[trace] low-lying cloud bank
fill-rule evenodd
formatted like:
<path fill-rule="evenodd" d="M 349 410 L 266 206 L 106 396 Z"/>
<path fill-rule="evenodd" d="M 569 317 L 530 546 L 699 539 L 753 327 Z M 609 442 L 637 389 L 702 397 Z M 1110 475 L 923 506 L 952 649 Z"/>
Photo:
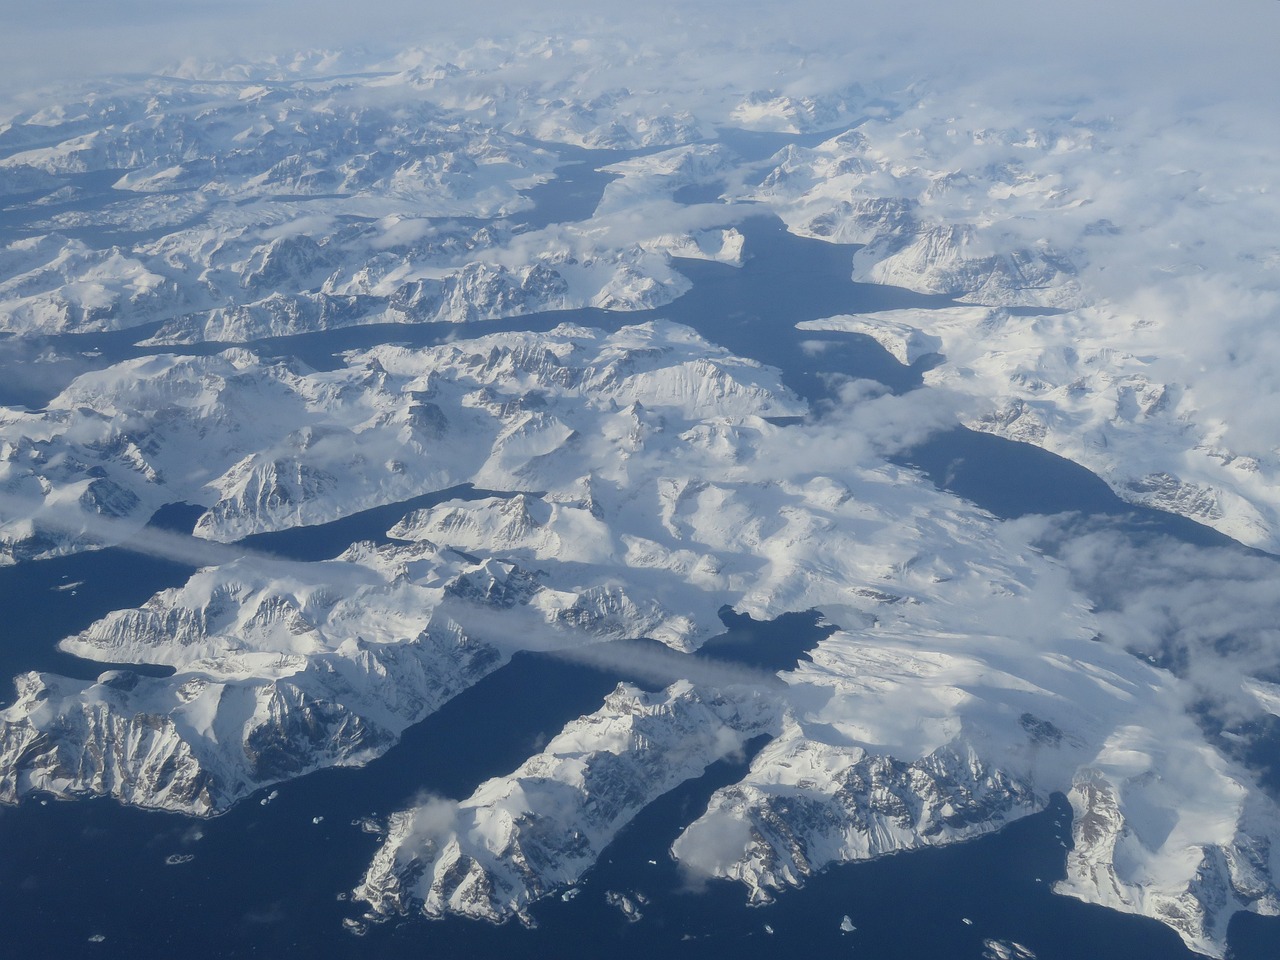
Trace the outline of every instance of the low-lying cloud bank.
<path fill-rule="evenodd" d="M 720 55 L 716 73 L 745 88 L 768 86 L 809 93 L 831 81 L 848 82 L 839 65 L 856 64 L 862 80 L 922 72 L 988 77 L 1005 87 L 992 87 L 1010 100 L 1055 91 L 1065 108 L 1081 90 L 1108 91 L 1149 101 L 1208 96 L 1262 104 L 1275 94 L 1276 73 L 1270 55 L 1280 16 L 1273 3 L 1214 5 L 1188 0 L 1159 3 L 1143 0 L 1119 7 L 1090 0 L 1070 7 L 991 0 L 957 6 L 919 2 L 889 5 L 811 0 L 783 7 L 765 2 L 630 5 L 577 1 L 547 7 L 488 0 L 462 7 L 437 1 L 370 0 L 356 17 L 348 4 L 331 1 L 263 5 L 234 0 L 209 3 L 132 0 L 107 5 L 78 0 L 16 0 L 7 7 L 5 34 L 0 46 L 9 94 L 36 83 L 122 71 L 166 71 L 186 59 L 274 59 L 289 65 L 295 51 L 327 47 L 349 64 L 368 64 L 413 44 L 466 46 L 478 36 L 506 40 L 532 33 L 634 39 L 647 56 L 612 65 L 611 78 L 621 86 L 664 76 L 654 54 L 699 50 L 689 61 Z M 785 78 L 777 75 L 767 55 L 790 52 Z"/>

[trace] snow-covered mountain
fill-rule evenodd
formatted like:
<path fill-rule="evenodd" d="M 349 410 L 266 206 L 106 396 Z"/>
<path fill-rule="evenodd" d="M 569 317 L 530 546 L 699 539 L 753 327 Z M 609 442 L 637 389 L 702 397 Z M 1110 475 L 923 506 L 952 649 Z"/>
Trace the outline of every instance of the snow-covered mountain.
<path fill-rule="evenodd" d="M 238 342 L 370 323 L 477 320 L 588 306 L 622 310 L 658 308 L 689 289 L 671 257 L 741 258 L 731 222 L 763 203 L 799 234 L 850 244 L 853 277 L 1015 311 L 885 317 L 940 342 L 932 381 L 976 396 L 969 425 L 1040 445 L 1091 467 L 1127 499 L 1183 513 L 1253 545 L 1274 550 L 1278 507 L 1274 429 L 1236 385 L 1257 384 L 1269 398 L 1265 337 L 1275 310 L 1275 243 L 1260 229 L 1275 193 L 1252 153 L 1225 186 L 1211 111 L 1143 116 L 1117 125 L 1107 103 L 1083 103 L 1071 113 L 1001 112 L 961 86 L 921 83 L 899 90 L 822 83 L 809 92 L 663 86 L 659 52 L 543 38 L 506 47 L 424 50 L 394 58 L 366 77 L 299 78 L 309 61 L 125 83 L 10 118 L 0 132 L 0 168 L 19 227 L 0 252 L 0 329 L 21 334 L 109 330 L 150 324 L 149 343 Z M 576 223 L 524 229 L 530 189 L 555 177 L 556 143 L 651 152 L 607 166 L 616 176 L 595 213 Z M 757 130 L 840 130 L 820 144 L 789 146 L 762 165 L 727 145 L 701 142 L 729 123 Z M 644 75 L 652 87 L 598 88 L 601 57 Z M 715 186 L 730 204 L 688 206 L 672 199 L 679 188 Z M 531 56 L 550 63 L 542 80 L 521 69 Z"/>
<path fill-rule="evenodd" d="M 390 547 L 356 546 L 334 561 L 297 563 L 250 557 L 209 568 L 137 609 L 112 613 L 63 645 L 94 660 L 173 664 L 169 679 L 110 672 L 92 684 L 29 673 L 5 713 L 0 769 L 6 795 L 106 793 L 142 805 L 213 814 L 254 789 L 323 765 L 358 763 L 384 750 L 401 730 L 503 662 L 515 646 L 549 648 L 646 635 L 688 651 L 716 631 L 722 603 L 759 618 L 816 608 L 843 626 L 777 685 L 744 688 L 733 670 L 655 696 L 624 689 L 509 776 L 487 783 L 442 821 L 442 807 L 400 813 L 360 892 L 378 913 L 417 908 L 500 919 L 578 878 L 609 838 L 652 798 L 762 731 L 773 736 L 740 783 L 721 790 L 673 848 L 691 870 L 738 879 L 759 900 L 831 863 L 972 837 L 1042 808 L 1053 791 L 1069 794 L 1079 813 L 1065 892 L 1164 919 L 1197 950 L 1220 953 L 1226 922 L 1237 909 L 1276 910 L 1271 849 L 1280 834 L 1280 814 L 1249 773 L 1210 745 L 1187 712 L 1194 688 L 1108 641 L 1065 568 L 1031 546 L 1037 530 L 1006 527 L 884 460 L 876 444 L 834 443 L 917 398 L 873 397 L 785 427 L 762 419 L 760 412 L 802 412 L 763 368 L 722 353 L 679 326 L 654 323 L 608 335 L 567 327 L 544 334 L 500 334 L 423 350 L 387 347 L 353 356 L 334 374 L 290 374 L 297 395 L 363 426 L 341 435 L 345 453 L 409 439 L 406 402 L 435 408 L 413 422 L 436 432 L 423 449 L 468 459 L 479 485 L 541 492 L 444 503 L 412 513 L 393 527 Z M 250 456 L 218 483 L 222 496 L 201 523 L 221 539 L 273 525 L 313 503 L 357 504 L 360 473 L 327 466 L 328 482 L 292 501 L 246 493 L 278 457 Z M 317 429 L 287 473 L 327 450 Z M 1205 882 L 1204 862 L 1224 864 L 1220 882 Z"/>
<path fill-rule="evenodd" d="M 784 679 L 786 692 L 770 694 L 769 744 L 757 755 L 744 781 L 721 790 L 672 848 L 675 856 L 693 871 L 741 880 L 754 900 L 765 900 L 829 864 L 973 837 L 1043 808 L 1051 792 L 1066 792 L 1077 810 L 1076 843 L 1061 892 L 1162 919 L 1198 951 L 1220 954 L 1230 914 L 1244 908 L 1271 914 L 1280 908 L 1271 859 L 1280 813 L 1247 772 L 1210 746 L 1185 709 L 1193 687 L 1122 650 L 1123 634 L 1104 641 L 1086 599 L 1065 586 L 1064 571 L 983 518 L 901 476 L 889 486 L 872 474 L 857 485 L 698 485 L 649 520 L 655 551 L 687 558 L 661 567 L 687 571 L 757 617 L 813 605 L 855 628 L 838 631 Z M 376 912 L 421 909 L 430 915 L 451 911 L 500 919 L 521 911 L 526 901 L 577 881 L 586 863 L 570 829 L 555 828 L 559 849 L 538 839 L 537 872 L 499 857 L 528 828 L 540 839 L 564 809 L 559 793 L 522 793 L 515 825 L 498 812 L 531 773 L 523 768 L 482 788 L 459 808 L 467 826 L 443 834 L 437 801 L 422 815 L 429 837 L 415 831 L 415 810 L 400 814 L 361 891 Z M 396 535 L 453 538 L 467 549 L 505 550 L 540 565 L 553 560 L 561 542 L 552 533 L 556 508 L 537 516 L 509 501 L 499 509 L 478 503 L 433 508 L 398 525 Z M 697 752 L 679 722 L 619 742 L 611 735 L 601 761 L 613 765 L 619 753 L 646 770 L 656 752 L 676 766 Z M 807 427 L 788 427 L 750 441 L 765 463 L 795 463 L 783 453 Z M 563 769 L 573 785 L 602 747 L 581 745 L 582 730 L 570 725 L 574 762 Z M 635 524 L 643 517 L 630 503 L 625 513 L 593 499 L 604 522 Z M 568 763 L 555 749 L 533 769 Z M 773 532 L 745 520 L 778 516 Z M 1205 863 L 1225 865 L 1207 884 Z M 711 758 L 703 758 L 682 776 L 696 776 Z M 618 721 L 634 708 L 624 697 Z M 927 526 L 945 522 L 945 537 Z"/>
<path fill-rule="evenodd" d="M 34 790 L 61 796 L 108 795 L 129 803 L 199 815 L 216 814 L 258 788 L 329 765 L 360 765 L 391 746 L 400 732 L 505 662 L 511 646 L 494 643 L 492 620 L 469 626 L 469 610 L 501 611 L 550 633 L 591 639 L 659 633 L 665 615 L 654 603 L 636 603 L 607 585 L 565 590 L 546 587 L 537 574 L 500 560 L 477 561 L 422 540 L 412 545 L 379 548 L 359 543 L 334 560 L 309 565 L 253 557 L 198 572 L 185 586 L 161 593 L 139 609 L 115 612 L 64 644 L 67 649 L 94 660 L 173 665 L 177 673 L 161 679 L 114 669 L 87 683 L 32 672 L 17 678 L 17 700 L 0 714 L 0 799 L 11 801 Z"/>
<path fill-rule="evenodd" d="M 138 529 L 161 503 L 183 500 L 208 506 L 195 529 L 202 536 L 225 541 L 264 531 L 322 522 L 469 481 L 491 489 L 534 489 L 586 476 L 592 460 L 572 458 L 584 471 L 565 478 L 556 461 L 566 447 L 599 448 L 613 437 L 649 429 L 684 429 L 701 417 L 789 416 L 805 412 L 770 371 L 711 346 L 685 327 L 652 322 L 609 335 L 587 328 L 561 327 L 549 335 L 506 334 L 419 350 L 388 346 L 346 355 L 344 367 L 325 373 L 238 349 L 207 357 L 160 356 L 125 362 L 78 378 L 42 412 L 0 411 L 5 560 L 16 560 L 72 551 Z M 93 523 L 98 516 L 122 521 L 112 528 Z"/>
<path fill-rule="evenodd" d="M 645 687 L 625 683 L 514 768 L 457 799 L 430 798 L 398 811 L 355 893 L 374 916 L 526 918 L 532 902 L 578 883 L 614 837 L 656 798 L 763 736 L 746 772 L 690 817 L 670 853 L 690 873 L 740 883 L 745 900 L 764 903 L 830 865 L 975 838 L 1069 797 L 1074 842 L 1057 892 L 1164 922 L 1194 951 L 1221 957 L 1235 912 L 1280 913 L 1280 810 L 1231 739 L 1280 703 L 1272 560 L 1161 544 L 1140 555 L 1046 519 L 1003 523 L 885 458 L 956 422 L 1040 446 L 1087 466 L 1124 498 L 1184 515 L 1266 551 L 1280 548 L 1280 435 L 1275 428 L 1276 184 L 1267 139 L 1209 100 L 1117 118 L 1108 98 L 992 101 L 984 84 L 881 75 L 839 57 L 811 65 L 785 42 L 767 42 L 746 77 L 733 48 L 712 46 L 695 66 L 659 41 L 542 36 L 501 43 L 439 43 L 372 63 L 319 54 L 100 83 L 0 122 L 0 331 L 72 363 L 42 409 L 0 407 L 0 565 L 25 564 L 130 539 L 164 503 L 200 505 L 191 552 L 208 562 L 185 583 L 84 625 L 60 649 L 94 662 L 172 666 L 171 677 L 111 668 L 92 682 L 24 672 L 0 718 L 0 798 L 98 796 L 198 816 L 218 815 L 256 790 L 330 765 L 360 766 L 522 648 L 626 659 L 608 640 L 653 638 L 672 650 Z M 872 337 L 903 365 L 929 365 L 922 388 L 897 397 L 829 376 L 826 402 L 810 405 L 787 389 L 764 343 L 753 360 L 661 315 L 706 268 L 731 275 L 755 256 L 744 222 L 771 212 L 795 235 L 845 245 L 849 278 L 917 295 L 911 309 L 837 311 L 772 333 L 815 357 L 843 332 Z M 478 337 L 470 326 L 428 348 L 381 342 L 308 366 L 272 339 L 383 324 L 465 324 L 583 308 L 652 314 L 611 332 L 576 322 Z M 383 543 L 358 542 L 337 556 L 290 562 L 237 546 L 245 536 L 335 520 L 466 483 L 493 493 L 404 512 Z M 815 610 L 832 630 L 805 659 L 775 675 L 697 654 L 729 608 L 758 619 Z M 804 269 L 777 298 L 804 299 Z M 1202 578 L 1220 587 L 1216 601 L 1188 588 Z"/>
<path fill-rule="evenodd" d="M 32 111 L 0 126 L 0 183 L 12 197 L 0 260 L 0 331 L 27 335 L 108 331 L 158 323 L 150 343 L 238 342 L 365 323 L 473 320 L 584 306 L 628 311 L 665 304 L 688 287 L 670 265 L 671 248 L 698 250 L 700 243 L 686 232 L 647 244 L 599 244 L 588 232 L 536 231 L 520 240 L 537 254 L 516 263 L 508 246 L 531 206 L 530 191 L 553 177 L 555 143 L 542 145 L 502 130 L 475 104 L 447 106 L 422 97 L 421 78 L 412 72 L 376 78 L 257 84 L 234 80 L 192 82 L 155 78 L 103 99 L 96 90 L 56 111 Z"/>
<path fill-rule="evenodd" d="M 355 894 L 383 914 L 417 908 L 430 917 L 454 914 L 495 921 L 522 915 L 530 901 L 573 885 L 596 861 L 609 841 L 647 804 L 713 762 L 740 749 L 745 740 L 768 729 L 773 715 L 761 694 L 740 691 L 737 697 L 709 694 L 682 680 L 655 695 L 622 684 L 606 698 L 599 712 L 577 719 L 509 776 L 488 781 L 460 804 L 436 800 L 392 816 L 387 838 Z"/>
<path fill-rule="evenodd" d="M 1217 180 L 1224 159 L 1192 133 L 1214 124 L 1211 115 L 1143 116 L 1121 125 L 1100 106 L 1085 105 L 1068 117 L 998 116 L 960 91 L 929 90 L 907 110 L 870 121 L 811 148 L 789 147 L 769 161 L 773 168 L 759 183 L 744 178 L 727 195 L 768 203 L 796 233 L 861 246 L 851 255 L 854 279 L 949 295 L 982 308 L 898 311 L 837 317 L 805 326 L 870 334 L 890 346 L 911 339 L 943 357 L 926 380 L 978 399 L 969 426 L 1040 446 L 1083 464 L 1105 479 L 1122 498 L 1192 517 L 1246 543 L 1274 552 L 1280 544 L 1280 490 L 1274 425 L 1248 412 L 1273 403 L 1267 367 L 1278 294 L 1274 240 L 1259 233 L 1257 214 L 1274 203 L 1271 189 L 1253 197 L 1265 175 L 1247 155 L 1225 186 Z"/>

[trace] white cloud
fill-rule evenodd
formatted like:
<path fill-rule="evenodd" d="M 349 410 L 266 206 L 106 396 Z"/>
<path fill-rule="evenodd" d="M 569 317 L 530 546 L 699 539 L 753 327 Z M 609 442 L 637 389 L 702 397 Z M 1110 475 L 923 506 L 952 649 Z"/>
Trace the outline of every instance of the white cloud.
<path fill-rule="evenodd" d="M 1189 697 L 1211 708 L 1219 720 L 1231 723 L 1258 717 L 1264 707 L 1247 691 L 1247 679 L 1280 680 L 1280 563 L 1274 558 L 1236 548 L 1202 548 L 1162 537 L 1138 539 L 1104 527 L 1080 530 L 1073 520 L 1029 518 L 1014 524 L 1028 533 L 1038 528 L 1043 540 L 1070 571 L 1073 586 L 1094 601 L 1101 638 L 1165 666 L 1191 681 Z"/>
<path fill-rule="evenodd" d="M 187 58 L 284 56 L 310 47 L 366 48 L 377 57 L 401 46 L 465 42 L 476 36 L 510 37 L 524 32 L 632 38 L 638 48 L 667 53 L 699 47 L 715 61 L 704 77 L 723 76 L 746 89 L 767 85 L 798 95 L 831 82 L 833 63 L 842 63 L 843 82 L 939 71 L 992 78 L 992 92 L 1004 98 L 1053 93 L 1066 105 L 1083 88 L 1112 91 L 1125 100 L 1225 94 L 1263 104 L 1274 92 L 1276 73 L 1271 47 L 1280 26 L 1280 9 L 1273 3 L 1208 4 L 1191 0 L 1139 0 L 1119 6 L 1090 0 L 1068 6 L 995 0 L 958 5 L 917 2 L 892 4 L 809 0 L 784 6 L 759 0 L 635 5 L 579 1 L 532 7 L 503 0 L 457 5 L 431 0 L 371 0 L 356 10 L 336 0 L 259 4 L 230 0 L 209 3 L 130 0 L 108 4 L 80 0 L 11 0 L 0 46 L 6 80 L 23 84 L 120 70 L 154 70 Z M 774 74 L 740 51 L 790 50 L 785 75 Z M 646 76 L 645 62 L 616 65 L 610 81 L 621 86 Z M 649 75 L 671 80 L 670 64 L 648 59 Z M 624 74 L 639 65 L 639 77 Z"/>
<path fill-rule="evenodd" d="M 137 523 L 79 511 L 74 514 L 46 511 L 39 515 L 38 524 L 41 529 L 88 542 L 116 546 L 154 558 L 197 567 L 212 567 L 246 557 L 273 559 L 269 554 L 233 545 L 218 543 L 177 532 L 153 527 L 139 528 Z M 0 516 L 23 517 L 32 513 L 32 504 L 12 497 L 0 495 Z"/>

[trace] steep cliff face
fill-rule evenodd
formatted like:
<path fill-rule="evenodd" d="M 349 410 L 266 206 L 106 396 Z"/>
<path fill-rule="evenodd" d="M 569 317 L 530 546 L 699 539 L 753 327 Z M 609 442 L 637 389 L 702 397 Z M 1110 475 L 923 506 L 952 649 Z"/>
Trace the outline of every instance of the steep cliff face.
<path fill-rule="evenodd" d="M 1072 301 L 1076 269 L 1066 257 L 1049 250 L 1012 246 L 1007 238 L 986 238 L 968 225 L 937 225 L 921 224 L 902 232 L 895 231 L 858 251 L 853 258 L 853 277 L 859 281 L 904 286 L 926 293 L 954 295 L 971 302 L 1012 306 L 1039 305 L 1044 298 Z"/>
<path fill-rule="evenodd" d="M 709 764 L 741 748 L 744 741 L 771 728 L 777 717 L 768 699 L 744 690 L 722 692 L 701 690 L 683 680 L 656 694 L 622 684 L 606 698 L 600 710 L 573 722 L 510 775 L 488 781 L 459 804 L 436 800 L 393 815 L 387 837 L 355 895 L 380 914 L 419 911 L 429 917 L 457 914 L 499 922 L 522 914 L 531 901 L 574 884 L 595 862 L 606 845 L 646 805 L 681 782 L 702 773 Z"/>
<path fill-rule="evenodd" d="M 1034 654 L 1014 676 L 1007 644 L 994 640 L 984 656 L 968 662 L 904 639 L 873 644 L 839 631 L 820 644 L 812 664 L 782 675 L 783 684 L 756 690 L 678 683 L 659 697 L 618 688 L 596 713 L 569 724 L 544 750 L 507 776 L 491 780 L 459 804 L 434 799 L 394 815 L 388 836 L 357 892 L 375 913 L 457 914 L 497 921 L 520 915 L 531 901 L 575 884 L 621 825 L 651 799 L 754 734 L 772 735 L 741 781 L 715 791 L 705 811 L 676 839 L 671 852 L 691 873 L 739 881 L 752 902 L 766 902 L 830 865 L 975 838 L 1043 808 L 1051 792 L 1068 792 L 1075 811 L 1074 842 L 1058 892 L 1161 920 L 1197 952 L 1222 957 L 1228 920 L 1238 910 L 1275 913 L 1278 895 L 1272 854 L 1280 823 L 1274 803 L 1246 783 L 1246 775 L 1203 743 L 1176 706 L 1177 686 L 1137 661 L 1088 641 L 1066 644 L 1076 654 L 1099 650 L 1090 662 L 1067 655 Z M 1017 709 L 1035 703 L 1042 713 Z"/>
<path fill-rule="evenodd" d="M 246 654 L 193 662 L 165 681 L 123 673 L 106 673 L 95 683 L 73 683 L 46 675 L 30 674 L 19 682 L 18 699 L 4 711 L 3 798 L 10 801 L 35 790 L 60 796 L 107 795 L 132 804 L 204 816 L 219 813 L 258 788 L 330 765 L 360 765 L 386 750 L 401 730 L 503 662 L 500 653 L 456 630 L 437 628 L 435 636 L 429 633 L 399 647 L 349 645 L 342 650 L 309 658 L 276 654 Z"/>
<path fill-rule="evenodd" d="M 606 333 L 565 326 L 546 333 L 500 334 L 421 350 L 387 346 L 347 356 L 344 367 L 321 374 L 234 350 L 212 358 L 157 358 L 80 379 L 47 413 L 14 415 L 9 451 L 29 483 L 85 472 L 91 454 L 138 492 L 200 480 L 179 470 L 198 444 L 218 495 L 198 529 L 211 538 L 314 521 L 464 479 L 511 494 L 439 503 L 395 522 L 390 545 L 357 544 L 333 560 L 298 563 L 256 556 L 221 561 L 133 610 L 115 611 L 63 643 L 63 649 L 95 660 L 173 665 L 170 679 L 108 673 L 95 684 L 27 674 L 0 720 L 0 796 L 107 794 L 133 804 L 210 815 L 256 789 L 325 765 L 361 763 L 385 750 L 404 729 L 503 663 L 515 649 L 580 650 L 598 640 L 649 637 L 690 652 L 719 630 L 723 604 L 762 620 L 790 611 L 819 610 L 840 626 L 781 678 L 690 657 L 687 682 L 657 696 L 624 689 L 511 774 L 492 781 L 463 803 L 402 811 L 360 890 L 376 913 L 410 910 L 503 919 L 576 879 L 639 808 L 760 732 L 774 735 L 740 782 L 717 792 L 672 848 L 689 870 L 742 881 L 748 899 L 766 900 L 830 864 L 972 838 L 1041 808 L 1053 791 L 1069 793 L 1081 816 L 1065 892 L 1162 919 L 1201 952 L 1219 952 L 1233 911 L 1275 909 L 1276 811 L 1252 777 L 1211 748 L 1186 711 L 1193 688 L 1120 647 L 1136 625 L 1111 612 L 1104 640 L 1097 614 L 1064 567 L 1035 548 L 1041 526 L 1005 525 L 885 462 L 868 424 L 934 415 L 926 395 L 864 397 L 785 426 L 765 417 L 802 411 L 769 370 L 713 347 L 685 328 L 657 322 Z M 157 411 L 152 431 L 117 432 L 130 376 L 148 371 L 141 402 Z M 1153 780 L 1132 763 L 1140 752 L 1170 778 Z"/>
<path fill-rule="evenodd" d="M 767 781 L 753 778 L 717 792 L 704 815 L 688 827 L 673 847 L 673 854 L 699 872 L 742 881 L 752 902 L 764 902 L 832 863 L 867 859 L 917 847 L 948 844 L 998 829 L 1007 822 L 1040 809 L 1045 801 L 1028 785 L 989 767 L 967 743 L 952 743 L 910 763 L 885 754 L 870 755 L 861 747 L 843 747 L 794 736 L 775 741 L 756 762 L 758 771 L 770 770 Z"/>
<path fill-rule="evenodd" d="M 215 815 L 254 790 L 328 765 L 360 765 L 389 748 L 401 731 L 506 662 L 513 647 L 492 642 L 494 612 L 566 644 L 651 633 L 665 613 L 653 604 L 637 605 L 617 588 L 547 588 L 537 575 L 506 561 L 473 561 L 425 542 L 377 549 L 360 544 L 336 560 L 315 565 L 252 558 L 200 571 L 183 587 L 165 591 L 140 608 L 113 613 L 62 645 L 88 659 L 173 665 L 177 673 L 164 679 L 111 670 L 92 683 L 33 673 L 18 678 L 16 700 L 0 714 L 0 798 L 11 802 L 35 790 L 60 796 L 105 795 L 133 804 L 201 815 Z"/>
<path fill-rule="evenodd" d="M 1068 796 L 1073 808 L 1073 848 L 1067 855 L 1067 878 L 1055 887 L 1058 892 L 1126 912 L 1152 916 L 1174 929 L 1193 950 L 1211 956 L 1223 956 L 1229 919 L 1238 911 L 1249 910 L 1266 915 L 1280 915 L 1280 891 L 1276 885 L 1276 811 L 1260 803 L 1228 771 L 1214 770 L 1208 795 L 1217 803 L 1194 815 L 1169 803 L 1171 788 L 1155 765 L 1116 772 L 1113 766 L 1120 742 L 1099 758 L 1099 766 L 1081 769 Z M 1175 759 L 1147 748 L 1138 758 L 1168 762 Z"/>

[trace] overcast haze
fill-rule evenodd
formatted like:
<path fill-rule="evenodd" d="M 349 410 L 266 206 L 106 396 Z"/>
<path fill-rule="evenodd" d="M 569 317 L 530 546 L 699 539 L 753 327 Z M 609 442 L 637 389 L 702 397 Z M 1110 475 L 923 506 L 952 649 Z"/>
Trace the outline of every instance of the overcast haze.
<path fill-rule="evenodd" d="M 862 73 L 957 70 L 1010 79 L 1021 92 L 1045 82 L 1063 92 L 1118 84 L 1139 95 L 1233 92 L 1249 100 L 1268 101 L 1280 92 L 1274 45 L 1280 34 L 1280 3 L 1251 0 L 1228 4 L 1139 0 L 1118 6 L 1091 1 L 1071 5 L 993 0 L 961 5 L 934 3 L 837 3 L 815 0 L 792 4 L 708 2 L 693 4 L 554 3 L 532 11 L 528 5 L 487 1 L 462 5 L 402 0 L 374 0 L 356 5 L 332 1 L 262 5 L 234 0 L 125 0 L 106 4 L 81 0 L 9 0 L 0 47 L 2 77 L 10 95 L 56 80 L 111 72 L 164 70 L 189 57 L 224 59 L 281 55 L 309 47 L 368 47 L 374 57 L 417 44 L 521 32 L 612 33 L 662 48 L 687 49 L 693 36 L 700 43 L 728 42 L 746 51 L 784 37 L 803 49 L 858 61 Z"/>

